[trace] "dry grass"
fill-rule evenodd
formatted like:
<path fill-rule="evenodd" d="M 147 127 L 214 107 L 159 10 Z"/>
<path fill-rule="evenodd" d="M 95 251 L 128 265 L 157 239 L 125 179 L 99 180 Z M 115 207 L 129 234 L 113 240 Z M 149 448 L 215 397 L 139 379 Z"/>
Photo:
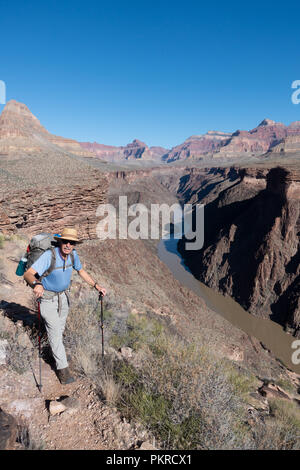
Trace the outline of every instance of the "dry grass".
<path fill-rule="evenodd" d="M 294 410 L 284 408 L 290 405 L 274 403 L 271 407 L 271 414 L 265 418 L 259 418 L 251 428 L 247 421 L 247 395 L 255 390 L 256 378 L 236 368 L 230 361 L 217 359 L 204 344 L 203 337 L 191 344 L 175 335 L 161 322 L 146 316 L 127 315 L 125 311 L 120 312 L 118 303 L 109 297 L 105 306 L 105 361 L 101 360 L 101 331 L 99 319 L 99 308 L 95 294 L 87 293 L 72 308 L 72 313 L 69 317 L 66 338 L 78 372 L 91 377 L 98 389 L 100 398 L 112 406 L 117 406 L 126 418 L 141 423 L 157 440 L 164 449 L 291 449 L 298 448 L 299 420 Z M 133 360 L 122 359 L 115 351 L 122 346 L 129 346 L 134 350 Z"/>
<path fill-rule="evenodd" d="M 116 404 L 120 401 L 121 395 L 121 384 L 116 382 L 114 378 L 109 372 L 105 371 L 104 371 L 103 375 L 99 376 L 98 383 L 99 388 L 100 386 L 100 392 L 106 404 L 113 406 L 118 405 Z"/>
<path fill-rule="evenodd" d="M 100 305 L 97 294 L 93 291 L 85 290 L 80 299 L 72 302 L 71 308 L 66 327 L 65 334 L 65 345 L 72 357 L 77 373 L 91 377 L 97 374 L 102 367 L 102 341 L 100 313 Z M 108 339 L 111 333 L 113 326 L 113 320 L 108 306 L 113 305 L 113 300 L 108 297 L 104 310 L 104 332 L 105 338 L 104 351 L 106 348 Z"/>
<path fill-rule="evenodd" d="M 98 366 L 98 359 L 101 353 L 101 346 L 100 327 L 98 319 L 96 315 L 96 310 L 95 295 L 93 296 L 88 292 L 86 296 L 77 304 L 75 309 L 72 305 L 68 319 L 65 334 L 65 343 L 68 350 L 69 350 L 74 361 L 75 367 L 78 373 L 82 375 L 91 376 L 97 372 Z"/>
<path fill-rule="evenodd" d="M 254 430 L 255 441 L 259 450 L 267 449 L 278 450 L 300 450 L 300 410 L 297 403 L 279 399 L 270 400 L 270 415 L 265 419 L 264 423 L 259 423 Z"/>
<path fill-rule="evenodd" d="M 180 339 L 153 325 L 151 338 L 148 321 L 148 335 L 141 346 L 143 353 L 142 358 L 134 371 L 128 366 L 121 366 L 121 372 L 117 370 L 117 376 L 121 379 L 124 389 L 123 398 L 126 404 L 123 408 L 131 419 L 138 416 L 144 424 L 150 427 L 165 448 L 195 449 L 227 449 L 243 447 L 245 443 L 240 434 L 241 429 L 245 418 L 242 399 L 231 383 L 229 375 L 226 371 L 226 364 L 219 361 L 209 354 L 205 349 L 194 344 L 188 344 Z"/>

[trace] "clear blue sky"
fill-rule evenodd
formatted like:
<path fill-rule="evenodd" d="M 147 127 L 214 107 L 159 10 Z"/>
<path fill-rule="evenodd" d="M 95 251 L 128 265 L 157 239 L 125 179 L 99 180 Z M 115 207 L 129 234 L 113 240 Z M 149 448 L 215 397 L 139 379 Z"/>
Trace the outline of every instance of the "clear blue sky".
<path fill-rule="evenodd" d="M 214 129 L 228 131 L 253 128 L 265 117 L 288 124 L 300 118 L 300 106 L 291 103 L 292 82 L 300 78 L 300 6 L 293 2 L 253 1 L 246 4 L 240 1 L 206 2 L 183 0 L 140 1 L 44 0 L 0 0 L 0 32 L 1 44 L 0 79 L 5 81 L 7 88 L 7 98 L 24 102 L 50 132 L 82 141 L 93 141 L 115 145 L 125 145 L 135 138 L 145 141 L 148 145 L 161 145 L 169 148 L 183 142 L 187 137 Z"/>

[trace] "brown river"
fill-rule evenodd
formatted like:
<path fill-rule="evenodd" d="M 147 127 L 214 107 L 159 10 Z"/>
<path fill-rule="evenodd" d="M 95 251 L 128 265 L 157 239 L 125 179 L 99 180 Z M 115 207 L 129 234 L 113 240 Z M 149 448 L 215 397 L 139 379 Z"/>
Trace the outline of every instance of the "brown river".
<path fill-rule="evenodd" d="M 177 250 L 177 244 L 178 240 L 171 239 L 166 241 L 162 239 L 158 246 L 158 255 L 161 261 L 165 263 L 179 282 L 190 289 L 204 300 L 209 308 L 225 318 L 232 324 L 250 335 L 255 337 L 283 363 L 290 369 L 299 374 L 300 374 L 300 340 L 286 333 L 280 325 L 268 319 L 258 318 L 244 310 L 241 306 L 230 297 L 221 294 L 206 286 L 195 278 L 186 266 Z"/>

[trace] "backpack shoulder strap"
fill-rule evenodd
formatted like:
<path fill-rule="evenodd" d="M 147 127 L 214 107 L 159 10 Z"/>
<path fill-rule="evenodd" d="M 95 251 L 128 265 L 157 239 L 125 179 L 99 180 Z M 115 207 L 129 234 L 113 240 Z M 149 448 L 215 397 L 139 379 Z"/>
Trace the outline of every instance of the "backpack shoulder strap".
<path fill-rule="evenodd" d="M 49 267 L 43 274 L 40 278 L 40 280 L 41 280 L 49 275 L 54 269 L 56 265 L 56 256 L 55 249 L 56 248 L 52 247 L 48 249 L 51 250 L 51 262 Z"/>
<path fill-rule="evenodd" d="M 75 266 L 75 259 L 74 250 L 73 250 L 70 255 L 73 269 L 75 269 L 74 264 Z"/>

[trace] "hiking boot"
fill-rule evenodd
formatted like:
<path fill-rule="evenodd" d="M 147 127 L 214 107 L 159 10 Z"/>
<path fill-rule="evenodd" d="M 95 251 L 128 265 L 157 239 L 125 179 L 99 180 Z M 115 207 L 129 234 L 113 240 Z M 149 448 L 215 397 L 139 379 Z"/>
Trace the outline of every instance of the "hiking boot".
<path fill-rule="evenodd" d="M 58 378 L 60 381 L 60 383 L 64 385 L 69 384 L 74 382 L 75 380 L 70 374 L 69 368 L 67 366 L 66 368 L 57 370 L 57 374 Z"/>

